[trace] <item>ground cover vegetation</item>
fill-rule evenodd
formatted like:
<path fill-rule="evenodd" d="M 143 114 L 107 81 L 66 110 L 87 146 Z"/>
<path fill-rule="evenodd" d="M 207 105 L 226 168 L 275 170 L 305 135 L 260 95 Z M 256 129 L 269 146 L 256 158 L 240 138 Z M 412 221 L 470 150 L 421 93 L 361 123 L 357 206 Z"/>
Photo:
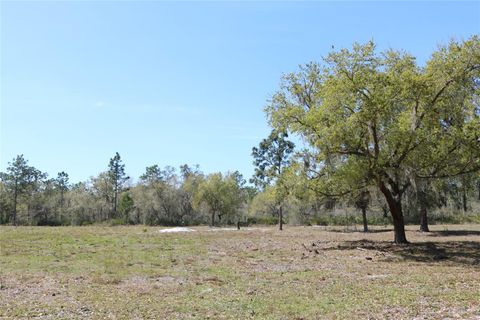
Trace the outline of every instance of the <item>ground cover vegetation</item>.
<path fill-rule="evenodd" d="M 415 226 L 406 226 L 406 233 L 411 245 L 396 245 L 392 243 L 393 227 L 371 227 L 369 233 L 347 231 L 342 227 L 289 226 L 280 232 L 276 226 L 244 228 L 239 231 L 234 228 L 191 227 L 192 232 L 160 233 L 161 227 L 137 226 L 28 227 L 0 226 L 0 318 L 7 319 L 305 319 L 477 319 L 480 314 L 480 225 L 434 225 L 429 233 L 419 232 Z"/>

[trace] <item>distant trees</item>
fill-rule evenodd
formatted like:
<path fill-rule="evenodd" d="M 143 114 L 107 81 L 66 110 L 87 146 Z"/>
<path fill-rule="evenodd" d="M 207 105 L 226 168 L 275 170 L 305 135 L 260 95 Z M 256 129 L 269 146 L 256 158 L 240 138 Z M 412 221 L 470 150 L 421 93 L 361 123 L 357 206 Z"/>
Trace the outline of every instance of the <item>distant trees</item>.
<path fill-rule="evenodd" d="M 274 186 L 266 186 L 263 190 L 257 193 L 253 198 L 249 204 L 249 213 L 252 218 L 256 218 L 260 221 L 274 221 L 277 225 L 279 217 L 279 201 L 277 192 Z M 283 199 L 283 206 L 288 199 Z"/>
<path fill-rule="evenodd" d="M 294 143 L 288 140 L 288 132 L 272 130 L 269 136 L 261 141 L 258 147 L 252 147 L 252 155 L 254 159 L 255 171 L 254 175 L 250 181 L 260 188 L 263 188 L 280 176 L 283 172 L 284 168 L 288 166 L 289 157 L 293 152 L 295 147 Z"/>
<path fill-rule="evenodd" d="M 128 192 L 126 192 L 121 195 L 119 205 L 119 212 L 122 214 L 124 223 L 130 223 L 129 214 L 133 211 L 134 207 L 134 202 L 132 198 Z"/>
<path fill-rule="evenodd" d="M 48 178 L 46 174 L 33 167 L 21 156 L 16 157 L 9 165 L 8 171 L 1 173 L 0 188 L 0 223 L 39 225 L 80 225 L 101 222 L 112 224 L 187 225 L 197 224 L 224 225 L 247 221 L 251 223 L 278 224 L 281 209 L 288 213 L 288 222 L 294 224 L 364 224 L 364 230 L 368 229 L 367 219 L 374 219 L 374 223 L 388 221 L 383 217 L 385 202 L 383 195 L 373 188 L 363 189 L 348 193 L 343 197 L 332 198 L 323 194 L 327 189 L 316 189 L 321 186 L 315 178 L 320 172 L 312 157 L 306 159 L 303 154 L 292 155 L 283 166 L 281 175 L 259 189 L 248 185 L 239 171 L 205 175 L 196 167 L 184 165 L 178 170 L 168 166 L 161 168 L 157 165 L 147 167 L 138 182 L 118 189 L 117 215 L 113 215 L 114 186 L 107 171 L 102 172 L 86 181 L 72 184 L 66 172 L 59 172 L 55 178 Z M 407 189 L 402 201 L 408 223 L 426 221 L 427 211 L 434 223 L 446 219 L 465 221 L 476 218 L 470 214 L 479 214 L 480 203 L 477 198 L 478 172 L 444 179 L 417 180 L 414 188 Z M 354 212 L 353 207 L 359 208 L 363 215 L 348 215 L 348 211 Z M 14 211 L 15 195 L 15 181 L 17 181 L 17 192 L 16 211 Z M 338 190 L 344 190 L 345 186 L 339 183 Z"/>
<path fill-rule="evenodd" d="M 15 225 L 19 223 L 18 215 L 19 209 L 23 214 L 21 224 L 47 224 L 51 225 L 76 223 L 78 221 L 100 221 L 111 217 L 110 212 L 116 212 L 116 198 L 122 190 L 126 178 L 120 157 L 117 153 L 110 163 L 109 171 L 100 174 L 86 183 L 81 183 L 71 186 L 68 174 L 63 171 L 58 173 L 57 177 L 48 180 L 47 175 L 29 164 L 21 154 L 11 161 L 5 172 L 0 173 L 0 222 L 5 223 L 10 222 Z"/>
<path fill-rule="evenodd" d="M 144 219 L 151 224 L 167 224 L 169 225 L 184 224 L 184 212 L 182 209 L 181 201 L 182 191 L 179 182 L 179 178 L 175 173 L 175 169 L 168 166 L 162 169 L 157 165 L 153 165 L 146 168 L 145 172 L 140 178 L 141 183 L 132 189 L 132 195 L 138 210 L 142 212 Z"/>
<path fill-rule="evenodd" d="M 299 72 L 286 75 L 280 89 L 266 110 L 274 129 L 288 130 L 301 135 L 313 151 L 320 171 L 315 179 L 319 189 L 326 194 L 339 195 L 371 185 L 377 187 L 385 197 L 393 220 L 396 243 L 406 243 L 402 198 L 414 179 L 437 179 L 456 176 L 480 170 L 480 124 L 478 103 L 480 68 L 480 40 L 475 36 L 463 42 L 452 42 L 436 51 L 424 67 L 418 67 L 414 57 L 401 51 L 388 50 L 378 54 L 372 41 L 363 45 L 355 44 L 352 49 L 333 52 L 326 57 L 323 65 L 312 63 L 302 67 Z"/>
<path fill-rule="evenodd" d="M 112 218 L 113 208 L 113 185 L 109 176 L 107 172 L 101 172 L 95 177 L 91 177 L 87 184 L 83 186 L 87 188 L 83 191 L 89 192 L 95 200 L 95 205 L 96 209 L 94 211 L 98 217 L 97 219 L 106 220 Z M 79 191 L 83 189 L 79 189 Z"/>
<path fill-rule="evenodd" d="M 294 143 L 288 140 L 288 135 L 285 131 L 273 130 L 268 137 L 260 142 L 259 146 L 252 149 L 252 156 L 254 157 L 255 173 L 251 181 L 259 188 L 264 189 L 270 184 L 275 183 L 275 196 L 278 208 L 279 222 L 279 230 L 283 230 L 283 202 L 287 195 L 288 191 L 284 183 L 282 176 L 284 169 L 288 166 L 289 162 L 288 161 L 295 147 Z"/>
<path fill-rule="evenodd" d="M 42 179 L 45 175 L 34 167 L 28 165 L 27 159 L 25 160 L 23 155 L 19 155 L 11 162 L 10 162 L 5 173 L 1 173 L 0 177 L 3 183 L 5 191 L 11 196 L 12 205 L 11 220 L 14 225 L 17 225 L 17 207 L 19 198 L 34 190 L 38 181 Z M 6 220 L 10 220 L 9 216 Z"/>
<path fill-rule="evenodd" d="M 369 206 L 370 202 L 370 193 L 366 190 L 361 190 L 361 191 L 357 193 L 354 197 L 354 204 L 355 208 L 360 209 L 362 213 L 363 231 L 364 232 L 368 232 L 368 224 L 366 212 Z"/>
<path fill-rule="evenodd" d="M 216 219 L 223 223 L 235 223 L 239 218 L 241 210 L 247 199 L 243 186 L 244 181 L 242 176 L 237 172 L 224 174 L 214 173 L 206 176 L 196 167 L 190 167 L 184 164 L 180 168 L 180 175 L 177 175 L 175 169 L 167 166 L 163 170 L 157 165 L 153 165 L 146 168 L 145 172 L 140 178 L 140 183 L 130 189 L 135 206 L 134 212 L 144 223 L 153 224 L 179 225 L 209 222 L 212 226 L 216 224 Z"/>
<path fill-rule="evenodd" d="M 129 178 L 125 173 L 125 166 L 122 162 L 121 158 L 118 152 L 116 152 L 115 156 L 110 159 L 109 166 L 107 173 L 111 187 L 113 192 L 112 203 L 112 210 L 113 216 L 116 216 L 117 212 L 118 199 L 118 195 L 122 190 L 125 183 Z"/>
<path fill-rule="evenodd" d="M 194 203 L 198 209 L 201 205 L 205 205 L 210 213 L 211 218 L 210 223 L 211 227 L 215 225 L 215 219 L 217 216 L 220 222 L 222 218 L 230 222 L 237 222 L 239 219 L 239 211 L 243 202 L 245 201 L 246 194 L 242 189 L 242 182 L 243 178 L 237 173 L 231 173 L 224 176 L 220 173 L 215 173 L 209 175 L 199 184 Z"/>
<path fill-rule="evenodd" d="M 11 211 L 10 206 L 11 208 L 11 202 L 7 191 L 4 182 L 0 180 L 0 224 L 5 224 L 9 222 L 10 213 Z"/>
<path fill-rule="evenodd" d="M 60 210 L 64 210 L 63 209 L 65 205 L 65 194 L 68 192 L 69 188 L 69 175 L 65 172 L 63 171 L 58 173 L 56 178 L 54 180 L 54 186 L 59 195 L 59 204 Z"/>

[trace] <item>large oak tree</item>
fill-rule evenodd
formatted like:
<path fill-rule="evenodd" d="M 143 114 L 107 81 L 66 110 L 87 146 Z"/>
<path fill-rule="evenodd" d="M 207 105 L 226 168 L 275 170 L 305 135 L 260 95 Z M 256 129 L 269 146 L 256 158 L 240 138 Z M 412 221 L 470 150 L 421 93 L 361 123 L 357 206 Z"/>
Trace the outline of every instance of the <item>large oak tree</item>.
<path fill-rule="evenodd" d="M 385 197 L 393 219 L 396 243 L 406 243 L 402 197 L 414 179 L 429 179 L 450 177 L 480 170 L 480 111 L 479 107 L 480 63 L 480 42 L 478 36 L 459 42 L 453 41 L 435 51 L 423 67 L 418 65 L 414 57 L 402 51 L 390 50 L 376 52 L 374 43 L 356 44 L 349 50 L 345 49 L 330 53 L 322 63 L 311 63 L 301 67 L 298 72 L 289 74 L 284 77 L 280 88 L 266 108 L 272 126 L 277 129 L 286 129 L 301 135 L 309 144 L 319 172 L 313 177 L 319 190 L 330 195 L 342 194 L 374 184 Z"/>

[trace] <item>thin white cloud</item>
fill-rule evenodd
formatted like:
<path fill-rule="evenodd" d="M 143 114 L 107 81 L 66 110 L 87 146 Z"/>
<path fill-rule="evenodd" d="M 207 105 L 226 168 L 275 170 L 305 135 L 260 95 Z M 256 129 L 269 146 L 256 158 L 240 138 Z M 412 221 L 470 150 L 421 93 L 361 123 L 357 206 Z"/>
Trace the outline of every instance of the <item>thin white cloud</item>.
<path fill-rule="evenodd" d="M 95 106 L 100 108 L 105 106 L 106 104 L 105 102 L 100 100 L 101 101 L 97 101 L 95 104 Z"/>
<path fill-rule="evenodd" d="M 201 114 L 201 110 L 197 108 L 192 107 L 178 106 L 168 106 L 148 105 L 140 105 L 135 108 L 139 110 L 146 112 L 159 112 L 171 114 L 175 114 L 188 115 L 194 116 L 199 115 Z"/>

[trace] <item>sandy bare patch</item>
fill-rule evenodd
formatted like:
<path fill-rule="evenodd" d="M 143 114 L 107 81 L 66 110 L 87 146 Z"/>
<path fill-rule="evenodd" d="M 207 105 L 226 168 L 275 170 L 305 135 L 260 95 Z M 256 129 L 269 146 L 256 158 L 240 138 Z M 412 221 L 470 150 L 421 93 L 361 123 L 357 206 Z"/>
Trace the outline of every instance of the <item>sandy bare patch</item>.
<path fill-rule="evenodd" d="M 194 230 L 189 228 L 183 227 L 172 227 L 174 228 L 170 228 L 159 230 L 160 233 L 170 233 L 187 232 L 192 232 L 196 230 Z"/>
<path fill-rule="evenodd" d="M 267 228 L 263 228 L 247 227 L 243 227 L 240 229 L 232 227 L 222 227 L 218 228 L 213 228 L 206 230 L 211 232 L 218 231 L 268 231 L 271 229 Z"/>

